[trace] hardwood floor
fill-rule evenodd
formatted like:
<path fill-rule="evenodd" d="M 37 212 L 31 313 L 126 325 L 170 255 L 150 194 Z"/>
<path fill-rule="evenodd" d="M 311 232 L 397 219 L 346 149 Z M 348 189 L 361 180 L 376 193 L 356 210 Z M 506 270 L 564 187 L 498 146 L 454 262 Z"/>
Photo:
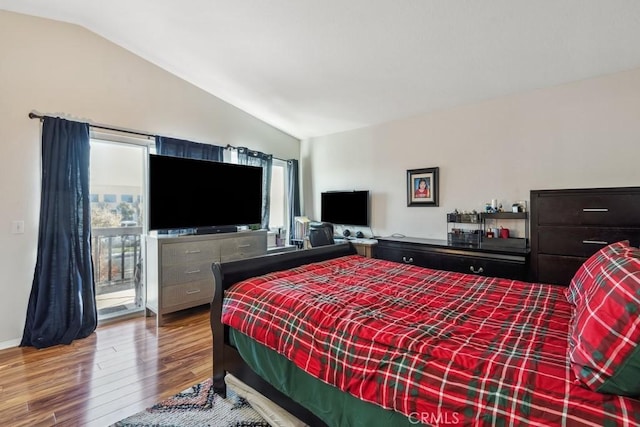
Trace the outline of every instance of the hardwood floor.
<path fill-rule="evenodd" d="M 212 337 L 210 328 L 208 305 L 192 309 L 168 315 L 166 325 L 156 329 L 154 317 L 130 319 L 101 326 L 88 338 L 74 341 L 70 346 L 59 346 L 40 350 L 28 347 L 0 350 L 0 426 L 108 426 L 212 376 Z"/>

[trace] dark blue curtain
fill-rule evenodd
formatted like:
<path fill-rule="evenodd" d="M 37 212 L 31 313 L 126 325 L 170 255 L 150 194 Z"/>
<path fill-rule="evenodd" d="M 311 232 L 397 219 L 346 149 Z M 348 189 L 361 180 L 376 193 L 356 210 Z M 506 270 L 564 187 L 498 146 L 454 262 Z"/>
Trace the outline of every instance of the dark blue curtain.
<path fill-rule="evenodd" d="M 238 155 L 238 163 L 242 165 L 259 166 L 263 168 L 263 175 L 262 186 L 263 190 L 262 205 L 262 214 L 261 229 L 268 229 L 270 217 L 270 190 L 272 170 L 273 156 L 269 154 L 265 154 L 257 151 L 252 151 L 245 147 L 240 147 L 237 149 Z"/>
<path fill-rule="evenodd" d="M 190 141 L 165 137 L 157 136 L 156 139 L 156 153 L 158 154 L 186 158 L 208 160 L 222 162 L 223 158 L 224 148 L 219 146 L 194 142 Z"/>
<path fill-rule="evenodd" d="M 42 132 L 42 162 L 40 218 L 38 240 L 37 259 L 21 346 L 47 347 L 59 344 L 69 344 L 75 339 L 87 337 L 95 330 L 97 323 L 97 313 L 95 299 L 95 287 L 90 242 L 89 158 L 90 148 L 89 125 L 57 118 L 45 117 Z"/>
<path fill-rule="evenodd" d="M 294 159 L 287 160 L 288 190 L 289 224 L 289 244 L 293 244 L 290 239 L 293 237 L 293 232 L 295 225 L 295 217 L 300 215 L 300 196 L 299 183 L 298 160 Z"/>

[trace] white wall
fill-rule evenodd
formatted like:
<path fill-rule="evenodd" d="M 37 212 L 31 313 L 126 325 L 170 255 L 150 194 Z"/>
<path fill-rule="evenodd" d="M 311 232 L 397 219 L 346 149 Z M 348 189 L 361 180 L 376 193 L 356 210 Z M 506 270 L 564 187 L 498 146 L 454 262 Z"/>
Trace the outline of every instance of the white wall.
<path fill-rule="evenodd" d="M 640 186 L 640 69 L 488 101 L 464 107 L 405 119 L 358 130 L 302 141 L 301 160 L 305 214 L 319 219 L 320 193 L 327 190 L 370 190 L 372 194 L 372 227 L 375 234 L 383 236 L 398 233 L 410 236 L 446 239 L 447 227 L 445 214 L 454 210 L 482 210 L 485 203 L 494 198 L 509 206 L 515 200 L 529 200 L 529 190 L 540 189 L 624 186 Z M 440 167 L 440 207 L 406 207 L 406 170 L 427 167 Z"/>
<path fill-rule="evenodd" d="M 218 145 L 246 146 L 286 159 L 299 157 L 299 141 L 206 93 L 94 34 L 77 26 L 0 11 L 0 160 L 0 193 L 2 200 L 0 217 L 0 348 L 18 344 L 22 334 L 36 258 L 39 207 L 40 163 L 40 123 L 27 117 L 30 111 L 52 115 L 61 114 L 70 119 L 93 122 Z M 11 220 L 25 220 L 25 234 L 10 234 Z"/>

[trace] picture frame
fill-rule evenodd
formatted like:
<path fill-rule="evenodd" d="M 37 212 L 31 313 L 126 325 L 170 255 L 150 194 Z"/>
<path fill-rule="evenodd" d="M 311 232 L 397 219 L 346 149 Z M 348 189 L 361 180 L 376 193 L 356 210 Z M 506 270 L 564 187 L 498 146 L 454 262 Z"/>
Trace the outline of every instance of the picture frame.
<path fill-rule="evenodd" d="M 439 206 L 439 167 L 433 167 L 431 168 L 424 168 L 407 170 L 407 206 L 413 207 L 416 206 Z"/>

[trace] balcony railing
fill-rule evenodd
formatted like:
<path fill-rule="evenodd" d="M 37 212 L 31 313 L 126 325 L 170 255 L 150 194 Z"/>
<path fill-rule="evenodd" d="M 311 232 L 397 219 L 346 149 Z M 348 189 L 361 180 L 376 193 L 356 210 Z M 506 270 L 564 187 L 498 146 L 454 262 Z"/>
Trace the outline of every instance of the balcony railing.
<path fill-rule="evenodd" d="M 142 227 L 119 227 L 99 228 L 93 227 L 92 232 L 92 245 L 94 268 L 94 275 L 96 283 L 96 291 L 97 295 L 128 289 L 139 288 L 141 277 L 141 240 Z"/>

